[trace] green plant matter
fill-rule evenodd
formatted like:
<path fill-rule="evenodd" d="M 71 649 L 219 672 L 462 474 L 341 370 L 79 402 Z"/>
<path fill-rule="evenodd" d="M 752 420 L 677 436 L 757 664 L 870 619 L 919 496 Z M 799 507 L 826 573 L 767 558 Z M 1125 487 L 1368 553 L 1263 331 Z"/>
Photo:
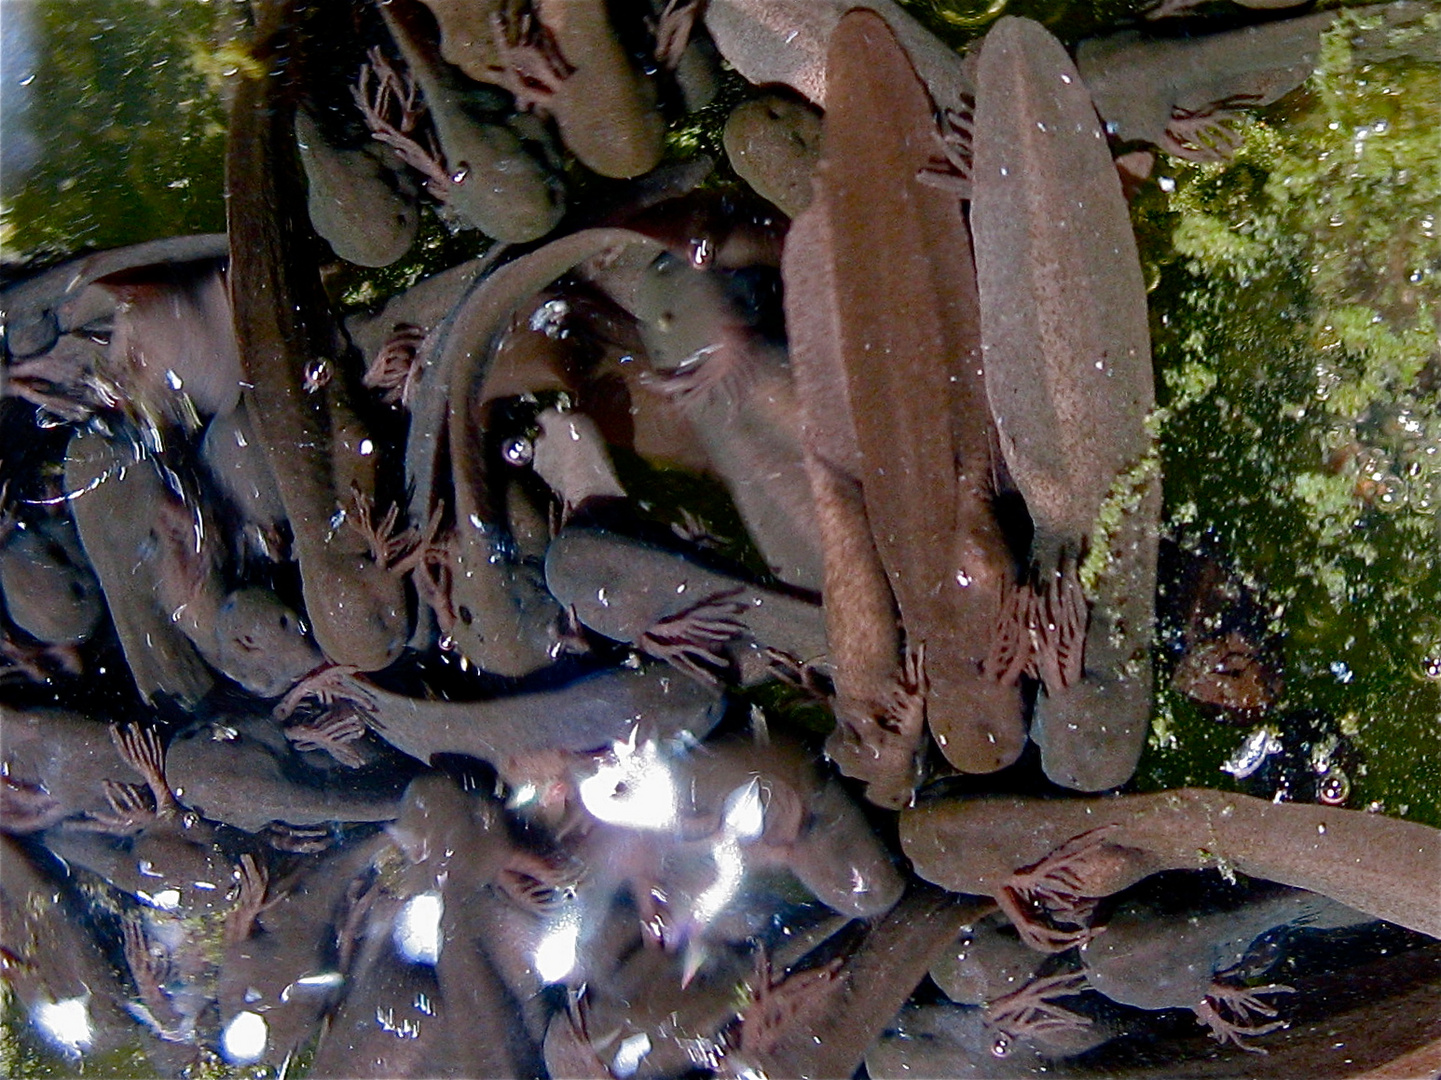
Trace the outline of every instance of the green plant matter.
<path fill-rule="evenodd" d="M 1374 64 L 1377 21 L 1348 12 L 1327 35 L 1320 67 L 1306 86 L 1260 117 L 1237 121 L 1245 142 L 1231 163 L 1201 166 L 1165 161 L 1157 168 L 1161 186 L 1137 209 L 1154 289 L 1155 350 L 1166 418 L 1161 437 L 1169 520 L 1182 536 L 1207 538 L 1259 584 L 1285 637 L 1287 691 L 1280 709 L 1320 709 L 1353 726 L 1364 759 L 1352 798 L 1435 824 L 1441 823 L 1441 523 L 1436 502 L 1441 491 L 1441 245 L 1434 220 L 1441 203 L 1441 143 L 1433 126 L 1441 108 L 1441 66 L 1401 57 Z M 1149 784 L 1218 783 L 1217 764 L 1235 744 L 1235 734 L 1198 733 L 1194 710 L 1173 691 L 1163 690 L 1145 780 Z M 1395 34 L 1382 53 L 1405 53 L 1413 27 Z M 1350 43 L 1368 32 L 1368 53 L 1358 53 Z M 1441 29 L 1441 13 L 1431 13 L 1422 29 Z"/>
<path fill-rule="evenodd" d="M 22 84 L 14 114 L 6 116 L 6 137 L 35 146 L 29 164 L 12 156 L 0 181 L 0 240 L 6 261 L 110 247 L 172 235 L 223 230 L 224 87 L 239 62 L 233 46 L 239 8 L 229 2 L 199 4 L 183 0 L 148 0 L 119 7 L 105 0 L 67 0 L 63 2 L 7 5 L 6 18 L 22 24 L 31 53 L 7 59 L 6 77 Z"/>

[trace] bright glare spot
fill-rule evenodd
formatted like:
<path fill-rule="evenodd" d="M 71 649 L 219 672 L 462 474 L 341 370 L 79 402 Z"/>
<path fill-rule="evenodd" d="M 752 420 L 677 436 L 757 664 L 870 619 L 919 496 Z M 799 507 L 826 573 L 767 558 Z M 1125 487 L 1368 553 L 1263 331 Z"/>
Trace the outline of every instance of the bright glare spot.
<path fill-rule="evenodd" d="M 54 1003 L 43 1002 L 35 1006 L 32 1012 L 32 1020 L 49 1042 L 70 1056 L 77 1057 L 89 1050 L 93 1043 L 93 1033 L 88 1012 L 88 994 L 82 997 L 73 998 Z"/>
<path fill-rule="evenodd" d="M 629 1037 L 622 1041 L 611 1063 L 611 1070 L 619 1080 L 625 1080 L 634 1075 L 643 1059 L 651 1050 L 650 1038 L 644 1033 L 639 1033 Z"/>
<path fill-rule="evenodd" d="M 396 918 L 393 931 L 393 941 L 399 953 L 411 962 L 433 965 L 437 964 L 442 945 L 440 923 L 443 912 L 443 900 L 440 893 L 432 891 L 416 895 L 408 900 Z"/>
<path fill-rule="evenodd" d="M 745 859 L 741 844 L 758 838 L 764 830 L 764 807 L 758 778 L 752 778 L 749 782 L 731 792 L 725 802 L 722 819 L 721 837 L 714 845 L 712 855 L 716 869 L 716 880 L 696 898 L 693 909 L 696 924 L 703 926 L 714 920 L 738 894 L 745 870 Z"/>
<path fill-rule="evenodd" d="M 764 808 L 758 778 L 752 778 L 748 783 L 732 791 L 726 799 L 722 824 L 726 835 L 740 841 L 750 841 L 760 836 L 764 828 Z"/>
<path fill-rule="evenodd" d="M 593 775 L 579 782 L 581 802 L 595 818 L 606 823 L 641 829 L 660 830 L 673 828 L 677 817 L 677 791 L 669 764 L 662 759 L 655 741 L 648 741 L 638 748 L 632 743 L 614 743 L 613 750 L 614 763 L 601 764 Z"/>
<path fill-rule="evenodd" d="M 240 1011 L 226 1026 L 221 1037 L 221 1050 L 227 1061 L 234 1065 L 246 1065 L 254 1063 L 263 1057 L 268 1040 L 268 1026 L 262 1015 L 249 1011 Z"/>
<path fill-rule="evenodd" d="M 709 924 L 721 913 L 738 892 L 744 873 L 744 859 L 740 844 L 733 836 L 728 833 L 725 837 L 714 845 L 712 854 L 717 874 L 715 881 L 696 898 L 693 908 L 694 919 L 697 925 L 702 926 Z"/>
<path fill-rule="evenodd" d="M 339 988 L 344 983 L 344 976 L 337 972 L 328 972 L 319 974 L 304 976 L 290 984 L 279 995 L 281 1003 L 288 1003 L 294 992 L 299 991 L 309 992 L 328 991 Z"/>
<path fill-rule="evenodd" d="M 155 907 L 168 911 L 173 911 L 180 905 L 181 897 L 179 890 L 172 888 L 158 892 L 151 897 L 152 902 Z"/>
<path fill-rule="evenodd" d="M 578 918 L 568 917 L 559 921 L 547 931 L 537 946 L 534 955 L 534 964 L 537 972 L 545 983 L 556 983 L 567 977 L 575 967 L 580 926 Z"/>
<path fill-rule="evenodd" d="M 540 793 L 536 785 L 529 782 L 524 782 L 517 786 L 507 802 L 507 807 L 511 809 L 518 809 L 530 805 L 538 799 Z"/>

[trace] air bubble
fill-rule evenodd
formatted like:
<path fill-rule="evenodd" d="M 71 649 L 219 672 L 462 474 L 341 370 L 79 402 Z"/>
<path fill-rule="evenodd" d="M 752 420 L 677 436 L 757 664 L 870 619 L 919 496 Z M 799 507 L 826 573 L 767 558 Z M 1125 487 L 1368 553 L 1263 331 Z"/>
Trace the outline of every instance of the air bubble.
<path fill-rule="evenodd" d="M 1344 805 L 1350 795 L 1351 785 L 1349 778 L 1343 770 L 1333 766 L 1321 779 L 1317 788 L 1317 798 L 1323 805 L 1338 806 Z"/>
<path fill-rule="evenodd" d="M 534 444 L 530 439 L 523 436 L 515 436 L 504 441 L 501 450 L 502 457 L 510 466 L 521 467 L 528 466 L 532 462 L 534 455 Z"/>

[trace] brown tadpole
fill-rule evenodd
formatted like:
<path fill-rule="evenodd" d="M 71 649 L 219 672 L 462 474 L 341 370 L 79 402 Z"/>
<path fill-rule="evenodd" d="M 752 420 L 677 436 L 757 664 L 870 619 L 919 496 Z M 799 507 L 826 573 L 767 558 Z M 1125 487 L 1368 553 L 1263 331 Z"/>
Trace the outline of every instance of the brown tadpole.
<path fill-rule="evenodd" d="M 1281 803 L 1239 794 L 1192 787 L 1148 794 L 1066 799 L 1007 796 L 936 800 L 901 815 L 900 843 L 920 876 L 956 892 L 992 895 L 1028 942 L 1045 951 L 1057 951 L 1091 939 L 1095 902 L 1165 869 L 1215 869 L 1229 876 L 1237 873 L 1318 893 L 1355 909 L 1433 937 L 1441 937 L 1441 911 L 1432 895 L 1441 870 L 1441 830 L 1379 814 L 1298 803 Z"/>
<path fill-rule="evenodd" d="M 1044 683 L 1031 728 L 1049 778 L 1075 790 L 1103 790 L 1131 777 L 1148 729 L 1151 691 L 1150 642 L 1152 630 L 1161 478 L 1147 422 L 1154 400 L 1146 292 L 1125 198 L 1090 96 L 1063 46 L 1037 22 L 1008 16 L 991 28 L 981 49 L 976 96 L 971 224 L 975 247 L 986 390 L 1007 469 L 1023 497 L 1033 525 L 1028 584 L 1016 607 L 1030 641 L 1029 670 Z"/>
<path fill-rule="evenodd" d="M 589 258 L 635 245 L 657 250 L 658 243 L 625 228 L 595 228 L 569 234 L 500 266 L 465 294 L 443 326 L 434 331 L 436 341 L 415 381 L 406 469 L 414 488 L 411 511 L 418 517 L 430 515 L 444 498 L 443 445 L 449 449 L 455 534 L 453 538 L 453 606 L 459 618 L 451 632 L 462 653 L 484 670 L 516 677 L 549 664 L 559 609 L 544 588 L 537 570 L 508 557 L 504 527 L 492 515 L 495 484 L 484 452 L 494 346 L 520 308 L 539 292 Z"/>
<path fill-rule="evenodd" d="M 353 529 L 334 527 L 338 513 L 343 519 L 353 486 L 373 502 L 378 468 L 376 447 L 353 407 L 340 359 L 345 350 L 317 270 L 320 243 L 306 218 L 300 166 L 293 136 L 294 88 L 289 79 L 272 77 L 267 65 L 296 53 L 295 3 L 276 0 L 263 6 L 253 51 L 264 58 L 258 74 L 241 74 L 232 105 L 226 164 L 227 213 L 230 241 L 228 284 L 250 415 L 265 450 L 289 519 L 302 578 L 305 606 L 318 644 L 331 660 L 367 671 L 383 669 L 400 654 L 409 627 L 403 583 L 373 558 L 364 538 Z"/>
<path fill-rule="evenodd" d="M 749 1065 L 773 1076 L 850 1076 L 871 1045 L 925 975 L 926 970 L 949 945 L 961 926 L 985 913 L 990 903 L 955 896 L 922 884 L 914 884 L 887 914 L 866 924 L 860 942 L 843 957 L 838 967 L 809 992 L 826 991 L 827 997 L 819 1016 L 800 1011 L 800 1016 L 811 1021 L 771 1030 L 761 1046 L 752 1049 L 745 1041 L 744 1026 L 751 1017 L 742 1015 L 742 1044 L 731 1057 L 737 1066 Z"/>
<path fill-rule="evenodd" d="M 854 11 L 843 19 L 830 38 L 823 150 L 811 207 L 796 221 L 783 259 L 788 327 L 826 566 L 824 593 L 837 687 L 839 723 L 858 735 L 862 750 L 841 760 L 865 759 L 866 717 L 895 716 L 896 689 L 910 686 L 901 713 L 924 714 L 944 755 L 963 772 L 990 772 L 1014 761 L 1026 741 L 1020 688 L 983 670 L 1002 617 L 1003 587 L 1015 578 L 1015 563 L 994 512 L 992 440 L 980 354 L 981 323 L 969 240 L 957 196 L 925 178 L 940 148 L 931 102 L 905 51 L 882 17 Z"/>

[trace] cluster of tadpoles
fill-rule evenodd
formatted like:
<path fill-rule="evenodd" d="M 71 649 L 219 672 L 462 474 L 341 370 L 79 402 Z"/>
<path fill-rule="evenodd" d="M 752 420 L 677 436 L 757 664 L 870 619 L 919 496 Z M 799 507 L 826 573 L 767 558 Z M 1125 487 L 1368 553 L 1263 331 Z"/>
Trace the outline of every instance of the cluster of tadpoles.
<path fill-rule="evenodd" d="M 0 571 L 5 602 L 0 963 L 20 1008 L 51 1048 L 103 1062 L 136 1047 L 168 1075 L 211 1061 L 340 1076 L 853 1075 L 978 1075 L 1048 1069 L 1187 1008 L 1219 1043 L 1311 1061 L 1311 1030 L 1285 1030 L 1272 971 L 1295 939 L 1328 930 L 1405 960 L 1441 934 L 1441 839 L 1432 828 L 1375 814 L 1195 789 L 1126 796 L 1148 730 L 1161 499 L 1146 297 L 1125 195 L 1150 169 L 1142 142 L 1201 161 L 1234 151 L 1227 103 L 1274 101 L 1305 78 L 1330 12 L 1208 36 L 1149 40 L 1131 31 L 1068 51 L 1035 21 L 1004 17 L 962 55 L 885 0 L 672 0 L 632 27 L 592 0 L 361 3 L 334 39 L 300 4 L 265 0 L 235 89 L 228 151 L 229 231 L 92 254 L 5 287 L 4 452 L 10 465 Z M 453 229 L 494 238 L 485 255 L 433 272 L 341 323 L 326 285 L 407 256 L 428 205 Z M 758 86 L 724 126 L 729 184 L 710 159 L 663 160 L 668 119 L 711 102 L 723 81 L 718 55 Z M 1198 634 L 1224 661 L 1194 660 L 1185 678 L 1227 705 L 1265 700 L 1264 675 Z M 1420 1027 L 1403 1047 L 1357 1035 L 1357 1061 L 1388 1061 L 1438 1034 Z M 567 208 L 568 189 L 600 192 L 604 207 Z M 1408 967 L 1394 996 L 1429 991 Z M 1377 10 L 1395 23 L 1418 17 L 1404 2 Z"/>

